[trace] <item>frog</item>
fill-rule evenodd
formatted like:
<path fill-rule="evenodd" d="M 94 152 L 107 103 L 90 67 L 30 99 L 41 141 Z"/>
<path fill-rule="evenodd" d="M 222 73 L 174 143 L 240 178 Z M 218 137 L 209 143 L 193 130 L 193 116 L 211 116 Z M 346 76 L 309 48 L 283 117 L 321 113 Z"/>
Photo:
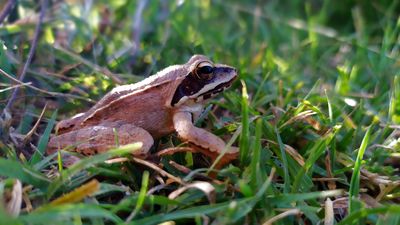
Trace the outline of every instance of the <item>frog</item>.
<path fill-rule="evenodd" d="M 50 138 L 47 148 L 47 154 L 52 154 L 61 149 L 68 149 L 86 156 L 102 153 L 121 145 L 137 142 L 141 143 L 140 149 L 131 153 L 136 157 L 146 157 L 155 141 L 176 131 L 178 138 L 194 147 L 194 152 L 200 152 L 214 159 L 224 150 L 230 161 L 237 156 L 238 148 L 233 146 L 227 147 L 225 142 L 221 138 L 202 128 L 197 127 L 193 124 L 199 117 L 208 101 L 231 86 L 238 75 L 237 70 L 233 67 L 228 65 L 215 63 L 203 55 L 194 55 L 184 64 L 172 65 L 141 81 L 136 83 L 117 86 L 100 99 L 95 105 L 85 112 L 79 113 L 71 118 L 60 121 L 56 126 L 56 134 Z"/>

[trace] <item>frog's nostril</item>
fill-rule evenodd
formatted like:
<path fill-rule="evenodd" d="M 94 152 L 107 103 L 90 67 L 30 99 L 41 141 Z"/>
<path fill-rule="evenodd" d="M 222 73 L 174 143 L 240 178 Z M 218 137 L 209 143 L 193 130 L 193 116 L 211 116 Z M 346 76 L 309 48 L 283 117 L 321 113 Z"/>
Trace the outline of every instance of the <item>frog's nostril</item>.
<path fill-rule="evenodd" d="M 230 71 L 229 72 L 237 74 L 237 69 L 235 68 L 230 68 Z"/>

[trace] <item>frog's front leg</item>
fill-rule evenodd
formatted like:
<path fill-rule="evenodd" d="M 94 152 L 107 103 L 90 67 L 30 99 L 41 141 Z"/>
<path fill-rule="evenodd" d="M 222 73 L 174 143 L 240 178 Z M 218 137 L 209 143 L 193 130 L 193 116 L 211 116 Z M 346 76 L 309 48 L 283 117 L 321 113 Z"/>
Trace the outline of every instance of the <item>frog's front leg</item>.
<path fill-rule="evenodd" d="M 120 122 L 113 122 L 100 125 L 84 127 L 79 129 L 70 131 L 57 136 L 52 137 L 48 143 L 47 152 L 49 154 L 61 149 L 66 149 L 80 153 L 84 155 L 91 155 L 104 152 L 110 149 L 115 148 L 119 145 L 124 145 L 135 142 L 142 142 L 142 148 L 132 153 L 137 156 L 146 156 L 154 142 L 152 136 L 147 131 L 142 128 Z"/>
<path fill-rule="evenodd" d="M 226 145 L 224 141 L 220 138 L 213 134 L 203 129 L 194 126 L 192 122 L 192 114 L 189 112 L 176 112 L 173 117 L 174 127 L 176 131 L 181 139 L 197 146 L 196 150 L 200 152 L 209 156 L 214 159 L 219 155 Z M 238 149 L 235 147 L 230 147 L 226 154 L 222 160 L 218 167 L 222 166 L 222 165 L 227 163 L 237 157 L 238 153 Z"/>

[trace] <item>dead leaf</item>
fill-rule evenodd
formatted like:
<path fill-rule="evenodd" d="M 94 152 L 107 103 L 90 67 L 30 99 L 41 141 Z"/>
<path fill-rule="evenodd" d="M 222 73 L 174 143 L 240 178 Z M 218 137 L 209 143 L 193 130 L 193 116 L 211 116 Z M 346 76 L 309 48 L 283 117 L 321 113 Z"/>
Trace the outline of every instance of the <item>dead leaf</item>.
<path fill-rule="evenodd" d="M 11 191 L 7 192 L 5 192 L 6 206 L 6 211 L 11 215 L 15 217 L 18 216 L 21 210 L 22 198 L 22 185 L 20 181 L 16 179 L 12 187 Z"/>
<path fill-rule="evenodd" d="M 207 197 L 208 201 L 213 204 L 216 200 L 216 195 L 214 186 L 207 182 L 199 182 L 201 181 L 189 184 L 188 184 L 180 188 L 169 194 L 168 198 L 170 199 L 174 199 L 189 189 L 193 188 L 198 189 L 204 193 Z"/>
<path fill-rule="evenodd" d="M 78 202 L 82 200 L 86 197 L 92 195 L 99 190 L 100 185 L 98 181 L 94 179 L 89 182 L 64 195 L 54 200 L 49 204 L 53 206 L 60 205 L 68 203 L 73 203 Z"/>

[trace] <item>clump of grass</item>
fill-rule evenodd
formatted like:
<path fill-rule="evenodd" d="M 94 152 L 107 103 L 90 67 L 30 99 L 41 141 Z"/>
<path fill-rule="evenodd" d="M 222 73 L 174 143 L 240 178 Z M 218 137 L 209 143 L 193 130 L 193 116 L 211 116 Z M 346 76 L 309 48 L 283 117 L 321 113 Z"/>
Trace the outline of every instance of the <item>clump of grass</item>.
<path fill-rule="evenodd" d="M 243 1 L 139 1 L 130 1 L 70 3 L 49 1 L 42 12 L 45 1 L 35 4 L 25 1 L 9 1 L 0 16 L 0 46 L 0 102 L 2 113 L 0 120 L 0 222 L 10 224 L 42 224 L 51 221 L 56 224 L 156 224 L 167 221 L 174 221 L 179 224 L 321 224 L 399 224 L 399 200 L 399 84 L 399 23 L 397 2 L 377 1 L 373 3 L 362 3 L 323 1 L 323 3 L 294 1 L 288 2 L 270 1 L 265 4 Z M 209 176 L 211 163 L 200 156 L 188 153 L 145 160 L 131 158 L 129 152 L 138 147 L 133 144 L 82 160 L 70 168 L 62 168 L 61 152 L 50 155 L 43 154 L 55 122 L 85 110 L 117 84 L 136 82 L 168 65 L 184 63 L 193 54 L 205 54 L 215 61 L 236 66 L 241 80 L 221 96 L 213 100 L 198 125 L 234 142 L 240 149 L 240 158 L 218 171 L 215 178 Z M 156 150 L 179 146 L 172 134 L 160 140 Z M 40 33 L 35 42 L 34 33 L 39 28 Z M 18 94 L 12 97 L 12 91 L 19 88 Z M 44 21 L 37 20 L 42 13 Z"/>

